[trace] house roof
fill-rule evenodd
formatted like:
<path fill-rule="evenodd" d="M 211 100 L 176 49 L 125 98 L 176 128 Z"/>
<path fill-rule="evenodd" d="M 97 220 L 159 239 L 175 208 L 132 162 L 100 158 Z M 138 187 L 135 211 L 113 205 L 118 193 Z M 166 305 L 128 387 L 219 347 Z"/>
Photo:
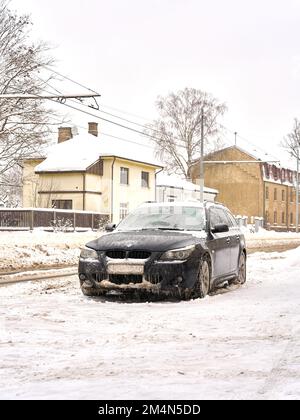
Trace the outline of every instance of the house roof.
<path fill-rule="evenodd" d="M 172 175 L 171 176 L 162 172 L 156 175 L 156 186 L 159 187 L 172 187 L 181 189 L 186 190 L 199 192 L 200 190 L 200 186 L 191 182 L 182 179 L 176 176 Z M 218 194 L 217 190 L 206 187 L 204 187 L 204 192 L 214 194 Z"/>
<path fill-rule="evenodd" d="M 41 163 L 35 167 L 35 172 L 55 172 L 78 171 L 84 171 L 101 157 L 113 156 L 147 164 L 156 167 L 164 167 L 154 156 L 154 150 L 146 146 L 136 144 L 131 147 L 123 141 L 116 139 L 110 139 L 103 137 L 97 137 L 88 133 L 75 135 L 73 138 L 64 142 L 56 144 L 49 148 L 46 159 Z"/>
<path fill-rule="evenodd" d="M 246 150 L 237 145 L 233 145 L 227 147 L 208 154 L 204 157 L 206 158 L 210 158 L 217 154 L 218 154 L 227 150 L 234 149 L 235 149 L 245 154 L 254 159 L 264 161 L 280 161 L 277 157 L 266 152 L 257 147 L 257 148 L 253 146 L 249 145 Z M 196 164 L 199 160 L 199 159 L 193 163 Z"/>
<path fill-rule="evenodd" d="M 288 168 L 284 168 L 280 163 L 279 159 L 274 156 L 262 151 L 258 147 L 257 149 L 249 147 L 249 150 L 245 150 L 238 146 L 234 145 L 216 151 L 205 156 L 205 159 L 209 159 L 225 151 L 232 149 L 238 150 L 250 158 L 257 160 L 262 162 L 263 180 L 269 182 L 290 186 L 296 186 L 296 172 Z M 193 163 L 193 167 L 200 161 L 198 160 Z"/>

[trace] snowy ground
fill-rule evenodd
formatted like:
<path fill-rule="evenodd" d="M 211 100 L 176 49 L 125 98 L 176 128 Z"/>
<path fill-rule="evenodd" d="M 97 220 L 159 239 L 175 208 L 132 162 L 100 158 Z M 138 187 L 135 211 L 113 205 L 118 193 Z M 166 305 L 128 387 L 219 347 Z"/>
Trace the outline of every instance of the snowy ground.
<path fill-rule="evenodd" d="M 99 237 L 101 233 L 92 231 L 82 232 L 55 233 L 51 232 L 46 232 L 42 230 L 35 230 L 32 232 L 29 231 L 17 232 L 12 231 L 8 232 L 0 231 L 0 273 L 17 270 L 25 270 L 35 268 L 41 268 L 67 266 L 78 264 L 78 260 L 80 252 L 80 248 L 84 246 L 87 242 Z"/>
<path fill-rule="evenodd" d="M 248 265 L 248 281 L 244 286 L 226 293 L 226 289 L 204 299 L 185 302 L 129 303 L 97 300 L 83 297 L 79 291 L 76 277 L 65 279 L 13 285 L 0 288 L 0 337 L 0 398 L 111 399 L 300 399 L 300 248 L 282 253 L 256 253 L 249 256 Z"/>
<path fill-rule="evenodd" d="M 104 232 L 92 232 L 94 231 L 61 233 L 46 232 L 42 230 L 35 230 L 32 232 L 0 232 L 0 273 L 5 272 L 59 267 L 77 265 L 80 249 L 88 242 L 100 236 Z M 300 245 L 300 234 L 292 233 L 280 233 L 262 230 L 257 233 L 250 233 L 249 230 L 245 230 L 248 251 L 255 250 L 283 250 Z"/>

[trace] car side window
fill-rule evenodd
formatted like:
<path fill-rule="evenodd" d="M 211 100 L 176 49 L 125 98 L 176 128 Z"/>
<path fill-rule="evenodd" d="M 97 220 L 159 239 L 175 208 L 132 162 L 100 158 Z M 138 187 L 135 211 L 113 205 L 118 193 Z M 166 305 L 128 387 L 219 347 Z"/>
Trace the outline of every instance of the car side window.
<path fill-rule="evenodd" d="M 210 211 L 210 224 L 211 228 L 214 228 L 216 225 L 221 224 L 229 224 L 229 220 L 227 218 L 225 213 L 222 209 L 216 208 L 211 208 Z"/>
<path fill-rule="evenodd" d="M 231 226 L 236 227 L 234 228 L 238 227 L 238 225 L 233 215 L 228 211 L 226 211 L 226 214 L 229 219 L 231 222 Z"/>

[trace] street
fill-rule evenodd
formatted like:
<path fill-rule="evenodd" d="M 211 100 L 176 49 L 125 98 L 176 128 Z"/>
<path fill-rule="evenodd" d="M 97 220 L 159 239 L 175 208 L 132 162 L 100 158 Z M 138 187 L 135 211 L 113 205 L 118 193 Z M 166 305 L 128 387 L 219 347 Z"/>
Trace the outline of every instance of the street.
<path fill-rule="evenodd" d="M 98 300 L 84 297 L 79 291 L 77 276 L 65 278 L 4 286 L 0 288 L 1 339 L 0 350 L 0 398 L 43 399 L 263 399 L 300 399 L 300 292 L 299 288 L 300 272 L 300 248 L 282 253 L 254 253 L 248 257 L 248 281 L 244 286 L 231 290 L 223 289 L 202 300 L 178 302 L 150 302 L 136 303 Z"/>

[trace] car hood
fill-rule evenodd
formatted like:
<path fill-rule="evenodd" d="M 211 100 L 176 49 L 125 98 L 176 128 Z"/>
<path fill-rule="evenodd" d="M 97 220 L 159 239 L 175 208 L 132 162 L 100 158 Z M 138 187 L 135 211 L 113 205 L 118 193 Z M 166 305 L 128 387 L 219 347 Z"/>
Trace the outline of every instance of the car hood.
<path fill-rule="evenodd" d="M 163 252 L 172 249 L 178 249 L 189 245 L 196 244 L 204 240 L 205 235 L 204 232 L 198 233 L 197 238 L 193 233 L 150 230 L 145 231 L 115 232 L 103 235 L 103 236 L 96 240 L 89 242 L 86 246 L 95 250 L 101 251 L 117 249 L 126 250 L 146 250 L 154 252 Z"/>

